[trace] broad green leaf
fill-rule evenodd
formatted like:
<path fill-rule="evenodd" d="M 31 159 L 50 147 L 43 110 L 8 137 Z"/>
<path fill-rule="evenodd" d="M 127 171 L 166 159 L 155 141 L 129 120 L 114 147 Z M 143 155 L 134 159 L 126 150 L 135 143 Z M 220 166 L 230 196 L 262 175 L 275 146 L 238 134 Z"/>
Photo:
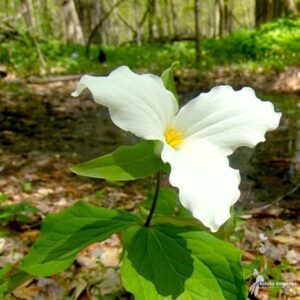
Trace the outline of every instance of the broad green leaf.
<path fill-rule="evenodd" d="M 187 300 L 191 299 L 200 300 L 239 300 L 246 299 L 245 290 L 245 284 L 242 276 L 241 257 L 240 251 L 236 249 L 230 244 L 218 239 L 210 234 L 190 226 L 175 226 L 169 223 L 161 223 L 148 228 L 136 225 L 130 227 L 125 231 L 124 238 L 125 247 L 124 260 L 121 269 L 121 274 L 124 287 L 134 295 L 136 300 L 159 300 L 166 299 Z"/>
<path fill-rule="evenodd" d="M 178 62 L 174 62 L 171 67 L 167 69 L 162 73 L 161 78 L 163 81 L 165 88 L 171 92 L 172 92 L 175 97 L 178 103 L 179 101 L 179 100 L 175 84 L 173 74 L 173 68 L 177 63 Z"/>
<path fill-rule="evenodd" d="M 5 294 L 7 293 L 8 287 L 8 283 L 6 282 L 2 283 L 0 283 L 0 299 L 4 299 Z"/>
<path fill-rule="evenodd" d="M 12 267 L 8 264 L 4 265 L 4 266 L 0 268 L 0 282 L 5 276 L 5 274 L 9 272 L 11 268 Z"/>
<path fill-rule="evenodd" d="M 192 226 L 201 230 L 206 231 L 210 233 L 216 237 L 223 240 L 228 240 L 235 234 L 236 221 L 238 217 L 232 210 L 232 214 L 230 219 L 229 219 L 221 226 L 217 232 L 211 233 L 209 228 L 204 225 L 197 219 L 193 217 L 191 212 L 180 204 L 179 199 L 175 205 L 175 211 L 174 218 L 172 218 L 172 215 L 167 213 L 168 204 L 162 201 L 162 208 L 159 208 L 159 213 L 156 212 L 157 208 L 154 213 L 154 217 L 152 223 L 168 222 L 178 226 L 187 225 Z M 147 208 L 150 204 L 147 202 L 151 200 L 147 198 L 144 205 Z M 149 211 L 145 210 L 144 209 L 143 214 L 145 214 Z M 160 202 L 158 201 L 157 207 Z"/>
<path fill-rule="evenodd" d="M 155 211 L 155 215 L 160 215 L 170 217 L 172 217 L 174 213 L 174 210 L 178 202 L 178 199 L 177 194 L 175 190 L 170 188 L 161 188 L 159 192 L 158 197 L 157 203 Z M 155 193 L 151 192 L 147 195 L 147 197 L 143 205 L 147 210 L 150 210 L 152 203 L 154 195 L 154 194 Z"/>
<path fill-rule="evenodd" d="M 31 278 L 32 278 L 32 276 L 25 272 L 14 268 L 13 266 L 9 265 L 5 265 L 4 267 L 0 269 L 0 299 L 2 299 L 1 296 L 4 298 L 4 295 L 8 294 L 14 290 L 19 286 Z"/>
<path fill-rule="evenodd" d="M 178 194 L 176 192 L 173 188 L 161 188 L 159 192 L 157 204 L 155 210 L 154 215 L 159 216 L 170 217 L 175 216 L 180 218 L 187 219 L 185 218 L 191 219 L 195 222 L 198 222 L 192 215 L 190 211 L 184 207 L 183 207 L 178 198 Z M 143 214 L 148 214 L 151 207 L 154 194 L 152 191 L 148 195 L 141 208 Z M 174 218 L 169 220 L 175 220 Z"/>
<path fill-rule="evenodd" d="M 7 293 L 8 289 L 8 282 L 5 277 L 5 274 L 8 273 L 11 268 L 11 266 L 7 264 L 8 265 L 4 265 L 0 270 L 0 299 L 4 298 L 4 294 Z"/>
<path fill-rule="evenodd" d="M 122 146 L 112 153 L 84 163 L 72 166 L 71 171 L 79 175 L 115 181 L 118 180 L 132 180 L 149 176 L 155 173 L 164 166 L 164 164 L 159 156 L 155 153 L 156 147 L 156 143 L 153 141 L 145 141 L 133 146 Z"/>
<path fill-rule="evenodd" d="M 19 286 L 31 278 L 32 278 L 32 275 L 28 274 L 28 273 L 21 270 L 16 270 L 10 277 L 8 281 L 8 287 L 7 292 L 11 292 L 17 288 Z"/>
<path fill-rule="evenodd" d="M 5 294 L 7 294 L 13 292 L 14 290 L 25 282 L 32 278 L 33 276 L 21 270 L 16 270 L 11 274 L 9 274 L 7 281 L 2 285 L 6 287 L 5 291 L 2 292 Z"/>
<path fill-rule="evenodd" d="M 47 215 L 42 225 L 41 235 L 35 243 L 27 256 L 22 260 L 21 269 L 32 275 L 41 276 L 48 276 L 55 273 L 61 272 L 71 265 L 77 253 L 90 244 L 101 241 L 109 237 L 114 233 L 124 230 L 130 225 L 139 223 L 138 217 L 124 211 L 120 211 L 98 207 L 82 202 L 77 202 L 74 206 L 56 214 Z"/>

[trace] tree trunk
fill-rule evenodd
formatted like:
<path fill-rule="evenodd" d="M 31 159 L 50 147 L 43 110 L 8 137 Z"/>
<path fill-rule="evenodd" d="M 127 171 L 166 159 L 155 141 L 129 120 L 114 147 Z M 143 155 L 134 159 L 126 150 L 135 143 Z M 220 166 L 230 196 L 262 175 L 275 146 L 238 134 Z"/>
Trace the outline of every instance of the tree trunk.
<path fill-rule="evenodd" d="M 196 57 L 195 55 L 196 60 L 196 64 L 200 62 L 201 54 L 201 31 L 200 24 L 201 10 L 201 1 L 199 0 L 194 0 L 194 5 L 195 23 L 195 51 Z"/>
<path fill-rule="evenodd" d="M 157 30 L 158 38 L 162 38 L 164 37 L 164 33 L 163 20 L 162 15 L 161 4 L 160 0 L 156 0 L 155 5 L 155 23 Z"/>
<path fill-rule="evenodd" d="M 210 38 L 214 37 L 215 31 L 214 33 L 215 23 L 215 16 L 214 5 L 214 1 L 211 1 L 209 7 L 209 13 L 210 17 L 208 19 L 207 17 L 208 23 L 207 22 L 208 26 L 208 37 Z"/>
<path fill-rule="evenodd" d="M 278 4 L 279 4 L 279 1 L 275 0 L 267 0 L 266 5 L 266 15 L 264 17 L 265 21 L 263 22 L 267 22 L 273 20 L 275 14 L 278 14 L 280 8 Z M 279 0 L 281 1 L 283 0 Z"/>
<path fill-rule="evenodd" d="M 65 37 L 67 42 L 75 42 L 80 44 L 84 44 L 85 43 L 84 39 L 83 32 L 79 19 L 75 5 L 74 0 L 65 0 L 62 7 L 64 16 L 65 24 Z"/>
<path fill-rule="evenodd" d="M 170 0 L 171 10 L 172 16 L 172 20 L 173 28 L 174 38 L 176 38 L 179 34 L 179 25 L 177 12 L 176 7 L 175 0 Z"/>
<path fill-rule="evenodd" d="M 23 16 L 27 27 L 27 31 L 29 36 L 32 43 L 36 49 L 37 55 L 40 62 L 42 66 L 45 66 L 46 64 L 45 60 L 39 45 L 37 39 L 34 26 L 36 25 L 33 12 L 32 0 L 22 0 L 21 5 L 22 3 L 23 12 Z"/>
<path fill-rule="evenodd" d="M 9 13 L 10 10 L 9 7 L 10 9 L 9 0 L 5 0 L 4 10 L 6 18 L 8 18 L 10 14 Z"/>
<path fill-rule="evenodd" d="M 95 1 L 95 3 L 94 3 L 90 0 L 74 0 L 75 5 L 76 9 L 83 33 L 84 36 L 88 36 L 89 32 L 92 27 L 93 18 L 95 14 L 96 11 L 95 6 L 99 1 Z"/>
<path fill-rule="evenodd" d="M 35 27 L 36 23 L 34 16 L 33 7 L 33 5 L 32 0 L 23 0 L 21 1 L 23 9 L 23 14 L 25 21 L 26 25 L 29 27 Z"/>
<path fill-rule="evenodd" d="M 164 0 L 164 15 L 166 19 L 166 29 L 168 38 L 171 38 L 172 32 L 171 27 L 171 23 L 169 7 L 169 0 Z"/>
<path fill-rule="evenodd" d="M 225 12 L 225 0 L 217 0 L 217 3 L 219 11 L 219 35 L 222 36 L 224 35 L 225 31 L 225 17 L 226 19 Z"/>
<path fill-rule="evenodd" d="M 214 3 L 214 13 L 213 11 L 214 17 L 213 16 L 214 23 L 213 21 L 214 25 L 214 30 L 213 37 L 216 38 L 217 38 L 218 35 L 219 37 L 219 11 L 218 4 L 219 6 L 218 0 L 215 0 Z"/>
<path fill-rule="evenodd" d="M 121 36 L 120 36 L 119 32 L 120 24 L 118 14 L 119 16 L 119 9 L 117 4 L 117 0 L 113 0 L 112 2 L 113 6 L 111 7 L 115 7 L 111 15 L 111 24 L 110 28 L 112 33 L 111 35 L 113 39 L 110 41 L 114 44 L 119 44 Z"/>
<path fill-rule="evenodd" d="M 135 18 L 136 36 L 136 41 L 137 45 L 141 46 L 142 44 L 142 26 L 140 26 L 140 5 L 139 0 L 134 0 L 134 14 Z"/>
<path fill-rule="evenodd" d="M 234 9 L 234 0 L 228 0 L 226 1 L 227 11 L 227 16 L 228 14 L 227 23 L 227 29 L 228 33 L 232 33 L 233 29 L 233 22 L 234 17 L 233 13 Z"/>
<path fill-rule="evenodd" d="M 263 23 L 263 17 L 266 13 L 266 1 L 264 0 L 256 0 L 255 3 L 255 23 L 256 27 Z"/>
<path fill-rule="evenodd" d="M 285 2 L 286 12 L 288 16 L 292 16 L 293 17 L 298 15 L 297 4 L 296 0 L 285 0 Z"/>
<path fill-rule="evenodd" d="M 230 1 L 228 0 L 218 0 L 219 14 L 219 32 L 221 36 L 225 36 L 223 35 L 230 33 L 232 30 L 232 6 Z"/>
<path fill-rule="evenodd" d="M 96 6 L 95 15 L 92 23 L 92 27 L 90 29 L 89 34 L 89 38 L 94 28 L 96 28 L 97 25 L 102 16 L 105 14 L 104 8 L 104 4 L 102 0 L 100 0 L 96 2 Z M 96 31 L 95 36 L 98 32 L 98 34 L 95 38 L 95 42 L 99 43 L 101 45 L 103 42 L 102 25 L 101 23 L 99 27 Z"/>
<path fill-rule="evenodd" d="M 132 13 L 130 9 L 128 9 L 124 12 L 126 13 L 125 20 L 126 23 L 124 23 L 128 26 L 126 26 L 127 32 L 127 39 L 128 41 L 132 41 L 134 38 L 135 40 L 136 32 L 133 26 L 130 24 L 132 19 L 132 14 L 130 13 Z M 126 21 L 127 20 L 129 21 Z"/>
<path fill-rule="evenodd" d="M 149 38 L 149 42 L 152 42 L 154 38 L 154 27 L 155 9 L 155 0 L 148 0 L 148 8 L 149 12 L 148 15 L 148 28 Z"/>
<path fill-rule="evenodd" d="M 107 18 L 103 23 L 101 27 L 101 33 L 100 31 L 101 36 L 102 44 L 105 45 L 109 44 L 109 31 L 108 33 L 110 26 L 110 18 Z M 102 5 L 103 12 L 105 15 L 108 10 L 107 2 L 102 1 Z M 112 15 L 113 11 L 112 12 L 110 16 Z"/>
<path fill-rule="evenodd" d="M 49 6 L 48 0 L 45 0 L 41 2 L 41 7 L 43 19 L 42 24 L 43 22 L 43 32 L 47 39 L 51 34 L 52 32 L 52 24 L 53 20 L 52 17 L 52 13 Z"/>
<path fill-rule="evenodd" d="M 275 19 L 284 16 L 293 16 L 297 15 L 297 9 L 296 0 L 256 0 L 255 3 L 255 16 L 256 26 L 258 26 L 264 23 Z"/>
<path fill-rule="evenodd" d="M 118 6 L 126 0 L 120 0 L 115 4 L 117 5 L 113 5 L 108 11 L 105 11 L 104 6 L 104 4 L 101 0 L 101 8 L 102 16 L 97 22 L 95 26 L 93 27 L 87 40 L 85 53 L 87 58 L 88 56 L 89 58 L 90 51 L 90 47 L 93 40 L 96 34 L 100 29 L 102 35 L 103 30 L 101 30 L 103 27 L 104 22 L 107 20 L 117 6 Z M 101 38 L 103 41 L 104 35 Z"/>

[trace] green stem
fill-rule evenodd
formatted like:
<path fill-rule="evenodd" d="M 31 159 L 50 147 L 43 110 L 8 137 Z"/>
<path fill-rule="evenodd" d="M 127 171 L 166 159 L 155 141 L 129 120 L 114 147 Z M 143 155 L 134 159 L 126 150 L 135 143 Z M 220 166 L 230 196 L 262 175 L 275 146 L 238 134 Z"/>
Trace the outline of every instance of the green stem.
<path fill-rule="evenodd" d="M 157 202 L 160 189 L 161 174 L 162 173 L 158 172 L 156 178 L 156 182 L 155 193 L 153 199 L 151 208 L 148 216 L 144 225 L 145 227 L 149 227 L 150 225 L 151 220 L 153 216 Z"/>

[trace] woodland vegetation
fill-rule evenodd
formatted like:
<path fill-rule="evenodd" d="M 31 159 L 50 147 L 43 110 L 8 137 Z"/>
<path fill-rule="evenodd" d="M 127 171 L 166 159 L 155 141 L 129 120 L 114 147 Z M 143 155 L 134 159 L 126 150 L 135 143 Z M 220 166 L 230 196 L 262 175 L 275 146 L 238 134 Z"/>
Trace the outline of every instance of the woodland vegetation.
<path fill-rule="evenodd" d="M 296 0 L 187 0 L 101 0 L 97 1 L 87 0 L 33 0 L 11 1 L 5 0 L 0 2 L 0 63 L 11 66 L 26 73 L 39 72 L 42 66 L 47 72 L 62 73 L 86 71 L 91 69 L 90 59 L 99 62 L 99 51 L 105 54 L 104 60 L 109 64 L 128 64 L 134 67 L 145 67 L 152 63 L 161 69 L 176 60 L 188 67 L 199 63 L 206 68 L 212 65 L 241 60 L 262 60 L 266 57 L 279 67 L 287 63 L 296 61 L 299 56 L 299 34 L 298 5 Z"/>

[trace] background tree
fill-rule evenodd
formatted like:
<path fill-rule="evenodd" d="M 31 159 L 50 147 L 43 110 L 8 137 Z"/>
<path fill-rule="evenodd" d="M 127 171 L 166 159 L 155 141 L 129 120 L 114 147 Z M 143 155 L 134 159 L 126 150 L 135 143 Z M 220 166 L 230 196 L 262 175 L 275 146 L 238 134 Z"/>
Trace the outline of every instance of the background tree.
<path fill-rule="evenodd" d="M 195 1 L 194 4 L 195 22 L 195 46 L 196 60 L 197 64 L 200 60 L 201 56 L 201 31 L 200 24 L 201 20 L 200 19 L 201 15 L 200 10 L 201 12 L 201 1 L 199 0 L 193 0 Z"/>
<path fill-rule="evenodd" d="M 30 32 L 35 38 L 35 43 L 39 43 L 46 39 L 62 40 L 70 43 L 85 44 L 88 54 L 91 43 L 106 44 L 122 44 L 134 42 L 140 45 L 144 42 L 160 41 L 161 42 L 189 40 L 199 40 L 199 35 L 203 38 L 217 38 L 242 28 L 253 28 L 271 20 L 281 17 L 296 17 L 298 13 L 297 0 L 210 0 L 200 1 L 199 8 L 201 14 L 200 18 L 195 18 L 195 0 L 182 1 L 178 0 L 68 0 L 5 0 L 0 2 L 0 19 L 2 23 L 1 27 L 7 27 L 1 31 L 8 33 L 7 24 L 19 32 L 23 30 Z M 12 36 L 9 34 L 1 35 L 7 37 Z"/>
<path fill-rule="evenodd" d="M 64 34 L 65 40 L 68 42 L 75 42 L 79 44 L 83 44 L 86 42 L 85 41 L 81 24 L 79 20 L 79 19 L 74 1 L 75 0 L 63 0 L 62 3 L 62 8 L 64 24 L 63 23 Z"/>
<path fill-rule="evenodd" d="M 255 16 L 256 26 L 258 26 L 262 24 L 263 23 L 273 20 L 280 17 L 287 16 L 296 16 L 297 14 L 297 4 L 296 0 L 256 0 L 255 3 Z"/>
<path fill-rule="evenodd" d="M 148 33 L 149 35 L 148 39 L 151 43 L 154 39 L 154 28 L 155 10 L 155 6 L 156 0 L 148 0 Z"/>

